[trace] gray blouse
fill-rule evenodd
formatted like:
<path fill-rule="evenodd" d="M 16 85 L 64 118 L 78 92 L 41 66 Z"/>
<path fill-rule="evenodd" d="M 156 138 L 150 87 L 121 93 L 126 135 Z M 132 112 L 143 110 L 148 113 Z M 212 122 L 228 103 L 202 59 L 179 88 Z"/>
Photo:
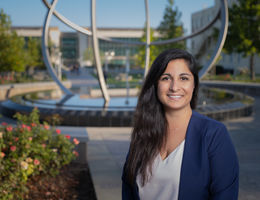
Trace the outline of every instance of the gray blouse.
<path fill-rule="evenodd" d="M 182 160 L 184 148 L 185 139 L 180 145 L 163 160 L 162 159 L 160 154 L 157 155 L 152 166 L 152 176 L 149 178 L 147 183 L 142 187 L 141 184 L 141 177 L 139 173 L 137 176 L 137 183 L 139 190 L 139 195 L 141 200 L 156 200 L 160 199 L 165 200 L 177 200 L 178 198 L 179 185 Z"/>

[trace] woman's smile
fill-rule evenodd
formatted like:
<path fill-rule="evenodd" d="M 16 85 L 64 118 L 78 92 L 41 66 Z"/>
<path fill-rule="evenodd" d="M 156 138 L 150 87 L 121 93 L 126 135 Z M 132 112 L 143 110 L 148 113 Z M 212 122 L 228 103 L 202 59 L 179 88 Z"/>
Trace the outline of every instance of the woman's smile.
<path fill-rule="evenodd" d="M 182 95 L 177 95 L 171 94 L 167 94 L 168 97 L 173 100 L 178 100 L 182 98 L 184 96 Z"/>

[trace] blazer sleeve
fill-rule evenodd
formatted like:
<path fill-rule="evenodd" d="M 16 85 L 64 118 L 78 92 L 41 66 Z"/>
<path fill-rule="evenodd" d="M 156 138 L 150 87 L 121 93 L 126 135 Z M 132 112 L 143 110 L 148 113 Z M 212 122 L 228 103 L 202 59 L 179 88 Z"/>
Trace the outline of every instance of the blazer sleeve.
<path fill-rule="evenodd" d="M 211 175 L 210 192 L 210 196 L 211 196 L 210 200 L 238 200 L 239 180 L 239 168 L 238 159 L 235 150 L 228 132 L 225 126 L 221 122 L 220 125 L 216 130 L 210 137 L 208 149 L 209 162 L 210 166 Z"/>
<path fill-rule="evenodd" d="M 126 170 L 125 172 L 126 163 L 128 159 L 128 156 L 129 152 L 126 157 L 126 160 L 123 168 L 122 181 L 122 200 L 132 200 L 136 199 L 134 197 L 134 191 L 132 186 L 127 182 L 126 177 Z"/>
<path fill-rule="evenodd" d="M 124 181 L 122 177 L 122 200 L 134 200 L 134 196 L 132 187 L 125 181 Z"/>

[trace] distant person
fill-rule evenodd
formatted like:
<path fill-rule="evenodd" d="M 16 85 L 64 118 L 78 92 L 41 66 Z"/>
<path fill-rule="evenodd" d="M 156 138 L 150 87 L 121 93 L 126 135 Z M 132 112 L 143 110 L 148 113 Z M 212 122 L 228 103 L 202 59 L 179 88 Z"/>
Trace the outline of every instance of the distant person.
<path fill-rule="evenodd" d="M 74 73 L 75 69 L 75 65 L 71 65 L 70 68 L 70 72 L 73 73 Z"/>
<path fill-rule="evenodd" d="M 76 73 L 78 76 L 80 72 L 79 70 L 79 66 L 77 64 L 73 64 L 71 70 L 72 73 Z"/>
<path fill-rule="evenodd" d="M 75 65 L 75 70 L 77 75 L 79 75 L 80 71 L 80 69 L 79 65 Z"/>
<path fill-rule="evenodd" d="M 184 50 L 176 49 L 171 49 L 163 52 L 156 58 L 152 65 L 144 82 L 138 101 L 136 109 L 134 126 L 132 132 L 130 146 L 123 172 L 122 179 L 122 200 L 136 199 L 147 200 L 238 200 L 239 176 L 239 169 L 237 156 L 229 134 L 224 124 L 202 115 L 195 111 L 199 82 L 198 73 L 193 56 Z"/>

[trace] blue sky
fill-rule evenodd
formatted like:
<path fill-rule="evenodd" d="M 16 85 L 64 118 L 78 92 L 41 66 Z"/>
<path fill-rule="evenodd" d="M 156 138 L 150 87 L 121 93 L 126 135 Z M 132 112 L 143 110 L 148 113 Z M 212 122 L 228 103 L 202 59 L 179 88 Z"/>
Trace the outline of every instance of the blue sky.
<path fill-rule="evenodd" d="M 96 0 L 96 9 L 97 27 L 143 27 L 145 22 L 144 0 Z M 12 25 L 17 26 L 42 26 L 47 10 L 47 9 L 41 0 L 0 0 L 0 8 L 3 8 L 5 13 L 11 16 Z M 59 0 L 55 9 L 75 23 L 84 26 L 90 26 L 90 0 Z M 182 15 L 181 19 L 188 34 L 190 31 L 191 13 L 213 6 L 215 0 L 175 0 L 175 4 L 178 8 Z M 149 8 L 151 24 L 152 27 L 157 27 L 162 19 L 164 10 L 168 0 L 149 0 Z M 53 17 L 50 25 L 59 26 L 60 30 L 69 31 L 73 30 L 64 25 Z"/>

